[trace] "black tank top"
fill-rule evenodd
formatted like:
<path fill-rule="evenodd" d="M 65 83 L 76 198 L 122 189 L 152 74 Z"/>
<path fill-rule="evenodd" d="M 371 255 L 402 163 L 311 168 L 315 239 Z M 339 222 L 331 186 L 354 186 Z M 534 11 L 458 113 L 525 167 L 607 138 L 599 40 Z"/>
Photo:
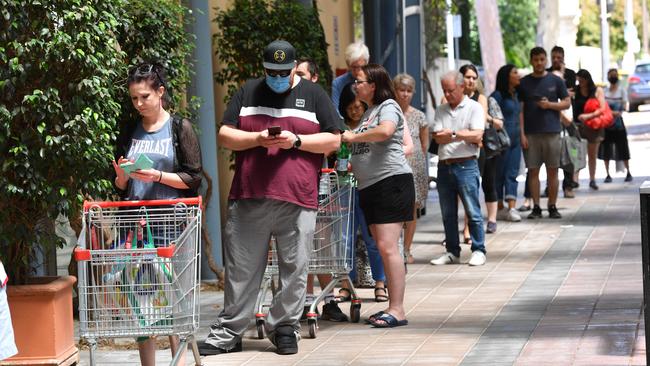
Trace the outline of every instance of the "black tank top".
<path fill-rule="evenodd" d="M 473 100 L 478 102 L 479 97 L 479 93 L 478 92 L 474 92 L 469 98 Z"/>

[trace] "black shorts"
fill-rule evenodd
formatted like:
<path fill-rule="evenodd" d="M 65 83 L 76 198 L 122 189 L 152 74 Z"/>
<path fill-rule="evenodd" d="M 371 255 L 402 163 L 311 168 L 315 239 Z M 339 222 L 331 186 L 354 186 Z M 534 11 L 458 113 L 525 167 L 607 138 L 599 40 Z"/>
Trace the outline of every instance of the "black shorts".
<path fill-rule="evenodd" d="M 360 206 L 364 213 L 365 218 L 368 225 L 411 221 L 414 217 L 415 193 L 413 174 L 405 174 L 390 176 L 374 184 L 359 191 Z"/>

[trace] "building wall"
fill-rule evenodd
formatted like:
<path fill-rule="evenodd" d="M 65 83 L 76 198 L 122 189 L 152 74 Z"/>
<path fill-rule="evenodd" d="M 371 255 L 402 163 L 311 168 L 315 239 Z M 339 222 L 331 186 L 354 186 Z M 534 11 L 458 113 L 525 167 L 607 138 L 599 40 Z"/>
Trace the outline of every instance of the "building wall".
<path fill-rule="evenodd" d="M 335 76 L 338 69 L 341 70 L 348 68 L 345 62 L 345 49 L 350 43 L 354 42 L 354 32 L 352 2 L 354 0 L 318 0 L 317 4 L 320 14 L 320 18 L 325 34 L 328 45 L 328 57 Z"/>

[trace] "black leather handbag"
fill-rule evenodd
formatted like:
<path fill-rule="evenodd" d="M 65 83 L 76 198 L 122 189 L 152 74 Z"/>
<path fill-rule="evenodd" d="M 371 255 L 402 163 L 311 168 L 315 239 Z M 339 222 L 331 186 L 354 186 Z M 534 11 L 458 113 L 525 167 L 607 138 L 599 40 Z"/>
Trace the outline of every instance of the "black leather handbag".
<path fill-rule="evenodd" d="M 483 144 L 486 154 L 486 158 L 492 158 L 501 154 L 505 150 L 510 147 L 510 139 L 507 133 L 504 129 L 496 129 L 491 125 L 484 130 L 483 139 Z"/>

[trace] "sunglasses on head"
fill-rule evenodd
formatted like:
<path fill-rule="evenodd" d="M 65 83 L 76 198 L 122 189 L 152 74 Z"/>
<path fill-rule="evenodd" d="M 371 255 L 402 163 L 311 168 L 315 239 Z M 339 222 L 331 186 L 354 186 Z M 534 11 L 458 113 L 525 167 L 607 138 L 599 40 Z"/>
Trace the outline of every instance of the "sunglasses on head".
<path fill-rule="evenodd" d="M 278 76 L 282 77 L 286 77 L 290 75 L 291 71 L 291 69 L 285 70 L 275 70 L 265 69 L 267 75 L 274 77 L 278 77 Z"/>

